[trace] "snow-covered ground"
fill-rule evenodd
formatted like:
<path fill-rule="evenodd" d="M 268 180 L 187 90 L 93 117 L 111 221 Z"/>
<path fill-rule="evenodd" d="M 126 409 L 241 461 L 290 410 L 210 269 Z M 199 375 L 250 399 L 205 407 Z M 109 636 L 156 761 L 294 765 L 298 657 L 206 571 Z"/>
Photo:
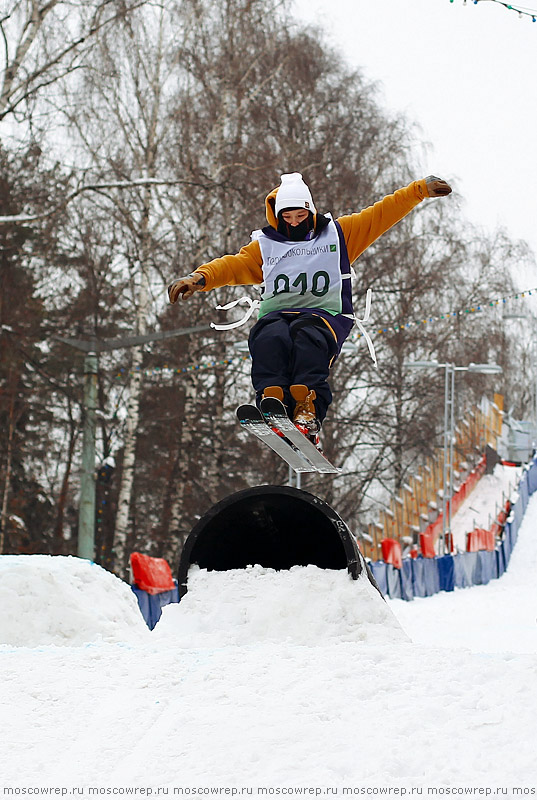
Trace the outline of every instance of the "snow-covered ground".
<path fill-rule="evenodd" d="M 322 571 L 312 567 L 276 573 L 258 567 L 226 573 L 191 572 L 188 594 L 181 604 L 167 607 L 153 633 L 146 628 L 129 587 L 96 566 L 70 558 L 14 556 L 0 558 L 0 740 L 0 794 L 40 793 L 53 787 L 75 797 L 118 794 L 179 796 L 221 792 L 260 795 L 308 793 L 342 797 L 360 794 L 476 794 L 520 797 L 537 793 L 537 493 L 531 499 L 507 573 L 491 584 L 406 603 L 399 601 L 384 602 L 366 581 L 353 582 L 345 572 Z"/>

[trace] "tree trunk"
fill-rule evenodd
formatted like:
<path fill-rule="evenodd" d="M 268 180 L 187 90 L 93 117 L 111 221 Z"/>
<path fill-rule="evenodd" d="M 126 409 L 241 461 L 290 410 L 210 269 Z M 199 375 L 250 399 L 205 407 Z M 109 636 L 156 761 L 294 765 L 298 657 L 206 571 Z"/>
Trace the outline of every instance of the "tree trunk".
<path fill-rule="evenodd" d="M 68 449 L 66 462 L 60 491 L 57 504 L 56 520 L 53 537 L 53 550 L 54 554 L 63 554 L 65 550 L 64 525 L 65 508 L 68 495 L 70 478 L 72 471 L 73 458 L 78 437 L 75 422 L 71 419 L 71 423 Z"/>
<path fill-rule="evenodd" d="M 15 418 L 14 411 L 15 391 L 11 398 L 9 418 L 8 441 L 7 445 L 6 460 L 4 484 L 0 517 L 0 555 L 4 553 L 5 537 L 5 533 L 7 529 L 8 515 L 8 505 L 12 468 L 13 446 L 15 427 Z"/>
<path fill-rule="evenodd" d="M 179 560 L 184 543 L 189 532 L 189 526 L 183 522 L 185 496 L 190 476 L 190 466 L 189 457 L 193 450 L 194 439 L 193 435 L 192 422 L 195 416 L 197 397 L 197 380 L 195 375 L 188 375 L 185 379 L 185 398 L 181 440 L 179 445 L 178 462 L 178 467 L 175 473 L 175 483 L 171 497 L 171 504 L 168 530 L 164 538 L 169 544 L 166 556 L 170 563 L 176 565 Z"/>
<path fill-rule="evenodd" d="M 128 573 L 128 527 L 135 467 L 136 443 L 143 379 L 142 367 L 143 357 L 143 349 L 137 346 L 133 351 L 133 357 L 127 425 L 122 471 L 114 538 L 114 548 L 115 570 L 125 579 Z M 143 210 L 140 225 L 140 257 L 141 281 L 137 303 L 137 333 L 143 335 L 147 332 L 147 320 L 150 309 L 150 296 L 148 267 L 152 251 L 150 231 L 150 216 L 152 200 L 152 188 L 148 184 L 144 190 Z M 147 124 L 146 136 L 142 155 L 147 179 L 155 178 L 155 163 L 157 148 L 157 129 L 160 110 L 160 68 L 162 61 L 161 43 L 163 19 L 161 15 L 157 66 L 151 85 L 153 101 Z"/>
<path fill-rule="evenodd" d="M 129 385 L 129 400 L 127 406 L 127 419 L 121 478 L 114 535 L 113 555 L 114 561 L 114 571 L 125 580 L 128 573 L 128 529 L 135 464 L 137 431 L 139 420 L 140 402 L 143 380 L 142 366 L 143 362 L 143 347 L 134 347 L 132 353 L 132 364 Z M 140 291 L 137 319 L 137 334 L 144 335 L 147 331 L 148 291 L 146 271 L 142 268 L 142 285 Z"/>

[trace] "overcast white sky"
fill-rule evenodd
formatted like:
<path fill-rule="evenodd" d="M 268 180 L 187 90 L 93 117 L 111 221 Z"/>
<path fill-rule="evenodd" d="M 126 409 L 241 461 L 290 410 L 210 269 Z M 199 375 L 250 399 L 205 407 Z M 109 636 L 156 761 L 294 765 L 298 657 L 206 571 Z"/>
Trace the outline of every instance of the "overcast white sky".
<path fill-rule="evenodd" d="M 295 17 L 321 25 L 329 43 L 338 46 L 350 65 L 362 67 L 368 78 L 380 82 L 382 103 L 388 108 L 403 112 L 422 128 L 422 138 L 432 146 L 422 163 L 424 176 L 432 173 L 450 180 L 463 198 L 465 215 L 470 221 L 491 231 L 502 224 L 513 239 L 525 239 L 537 255 L 537 186 L 537 24 L 493 2 L 434 0 L 295 0 Z M 537 0 L 527 0 L 524 7 L 537 10 Z M 537 287 L 537 269 L 532 282 L 527 288 Z M 363 198 L 364 205 L 378 198 Z"/>

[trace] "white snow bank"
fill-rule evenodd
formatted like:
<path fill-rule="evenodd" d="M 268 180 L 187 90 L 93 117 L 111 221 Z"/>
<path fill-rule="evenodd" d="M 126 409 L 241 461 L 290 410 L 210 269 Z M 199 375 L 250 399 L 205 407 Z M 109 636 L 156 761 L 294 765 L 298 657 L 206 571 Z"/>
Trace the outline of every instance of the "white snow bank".
<path fill-rule="evenodd" d="M 203 646 L 250 645 L 261 642 L 286 642 L 300 645 L 313 646 L 328 642 L 364 642 L 378 644 L 409 641 L 389 607 L 364 575 L 354 581 L 346 570 L 327 570 L 312 566 L 296 566 L 288 570 L 277 571 L 257 565 L 240 570 L 208 571 L 194 566 L 189 570 L 188 591 L 179 604 L 165 606 L 162 616 L 153 633 L 154 637 L 172 637 L 184 647 Z"/>
<path fill-rule="evenodd" d="M 69 556 L 26 555 L 8 556 L 0 556 L 0 643 L 21 647 L 34 647 L 50 645 L 80 646 L 86 643 L 105 642 L 113 643 L 139 641 L 149 633 L 130 586 L 99 566 L 88 561 Z"/>

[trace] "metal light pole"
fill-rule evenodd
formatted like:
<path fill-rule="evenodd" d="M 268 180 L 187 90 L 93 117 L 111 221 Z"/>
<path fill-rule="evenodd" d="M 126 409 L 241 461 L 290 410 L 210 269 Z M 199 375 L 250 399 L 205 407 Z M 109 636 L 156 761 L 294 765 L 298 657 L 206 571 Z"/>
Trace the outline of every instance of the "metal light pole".
<path fill-rule="evenodd" d="M 80 495 L 78 543 L 77 555 L 81 558 L 94 560 L 94 532 L 96 499 L 95 494 L 95 448 L 96 426 L 97 390 L 97 373 L 98 369 L 97 354 L 89 351 L 84 358 L 84 396 L 83 403 L 84 407 L 81 484 Z"/>
<path fill-rule="evenodd" d="M 463 371 L 481 374 L 498 374 L 504 371 L 498 364 L 481 364 L 471 363 L 467 366 L 457 366 L 452 363 L 439 363 L 435 361 L 416 361 L 406 363 L 408 367 L 422 369 L 432 368 L 436 369 L 441 368 L 445 370 L 444 403 L 444 434 L 443 438 L 444 446 L 443 485 L 442 526 L 442 551 L 444 555 L 450 551 L 447 545 L 448 534 L 451 534 L 453 485 L 453 467 L 454 419 L 455 371 Z"/>
<path fill-rule="evenodd" d="M 447 534 L 451 532 L 453 468 L 454 410 L 454 381 L 455 369 L 453 364 L 447 363 L 444 365 L 445 371 L 444 414 L 444 458 L 443 481 L 443 525 L 442 538 L 444 555 L 446 552 L 446 542 Z"/>

